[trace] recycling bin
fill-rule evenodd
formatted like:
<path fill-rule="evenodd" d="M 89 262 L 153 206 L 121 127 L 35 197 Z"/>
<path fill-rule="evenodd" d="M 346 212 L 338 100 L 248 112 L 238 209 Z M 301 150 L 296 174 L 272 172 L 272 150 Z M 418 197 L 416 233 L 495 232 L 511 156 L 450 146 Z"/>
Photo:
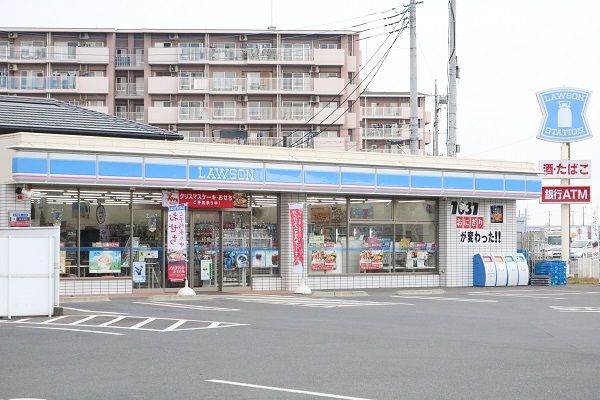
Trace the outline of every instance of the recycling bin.
<path fill-rule="evenodd" d="M 519 274 L 517 262 L 514 254 L 505 254 L 504 259 L 506 266 L 508 278 L 507 282 L 507 286 L 517 286 L 519 281 Z"/>
<path fill-rule="evenodd" d="M 495 264 L 491 255 L 487 254 L 478 254 L 473 255 L 473 286 L 481 287 L 492 286 L 496 286 L 496 268 Z"/>
<path fill-rule="evenodd" d="M 495 286 L 507 286 L 508 280 L 508 276 L 506 263 L 503 256 L 499 254 L 493 254 L 492 256 L 494 263 L 496 267 L 496 282 Z"/>
<path fill-rule="evenodd" d="M 518 285 L 528 285 L 530 276 L 529 271 L 529 267 L 526 259 L 524 255 L 520 253 L 515 254 L 515 258 L 517 265 L 519 277 L 518 280 Z"/>

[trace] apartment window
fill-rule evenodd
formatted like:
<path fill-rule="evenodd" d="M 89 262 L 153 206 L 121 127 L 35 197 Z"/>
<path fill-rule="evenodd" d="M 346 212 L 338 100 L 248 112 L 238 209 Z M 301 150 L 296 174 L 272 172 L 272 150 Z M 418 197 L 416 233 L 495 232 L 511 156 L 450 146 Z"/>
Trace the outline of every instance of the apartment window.
<path fill-rule="evenodd" d="M 180 51 L 180 56 L 181 60 L 186 60 L 191 61 L 198 60 L 202 60 L 206 58 L 206 53 L 204 48 L 204 44 L 199 42 L 187 42 L 183 43 L 179 43 Z"/>
<path fill-rule="evenodd" d="M 320 102 L 319 104 L 319 108 L 335 109 L 338 108 L 338 104 L 337 101 L 333 101 L 329 102 Z"/>
<path fill-rule="evenodd" d="M 183 120 L 200 120 L 205 119 L 205 111 L 203 107 L 203 101 L 180 101 L 179 106 L 179 118 Z"/>
<path fill-rule="evenodd" d="M 43 41 L 22 41 L 20 45 L 21 58 L 32 59 L 38 59 L 45 58 L 46 52 L 45 45 Z"/>
<path fill-rule="evenodd" d="M 248 104 L 248 118 L 252 120 L 268 120 L 272 119 L 272 103 L 268 101 L 249 101 Z"/>
<path fill-rule="evenodd" d="M 348 81 L 351 83 L 355 83 L 353 82 L 355 75 L 355 73 L 353 72 L 348 72 Z"/>
<path fill-rule="evenodd" d="M 171 107 L 171 102 L 168 100 L 154 100 L 152 104 L 153 104 L 153 107 Z"/>
<path fill-rule="evenodd" d="M 104 77 L 105 75 L 105 71 L 85 71 L 83 74 L 83 76 L 92 77 Z"/>
<path fill-rule="evenodd" d="M 277 60 L 277 49 L 272 49 L 272 43 L 247 43 L 246 49 L 247 53 L 248 60 Z"/>
<path fill-rule="evenodd" d="M 326 138 L 337 138 L 339 135 L 340 134 L 336 131 L 321 131 L 318 135 L 319 137 Z"/>
<path fill-rule="evenodd" d="M 236 76 L 237 76 L 236 72 L 228 71 L 221 71 L 217 72 L 213 72 L 213 90 L 233 90 L 238 89 L 234 86 L 236 86 Z"/>
<path fill-rule="evenodd" d="M 103 100 L 88 100 L 87 102 L 87 106 L 90 107 L 104 107 L 105 105 L 105 101 Z"/>
<path fill-rule="evenodd" d="M 283 101 L 282 104 L 283 119 L 302 120 L 310 118 L 311 107 L 309 102 L 297 101 Z"/>
<path fill-rule="evenodd" d="M 44 73 L 38 69 L 37 71 L 31 70 L 24 70 L 26 71 L 21 71 L 20 76 L 21 78 L 16 89 L 44 89 L 45 85 L 44 77 Z"/>
<path fill-rule="evenodd" d="M 310 43 L 282 43 L 282 60 L 292 61 L 297 60 L 297 61 L 310 60 L 312 53 L 312 48 Z"/>
<path fill-rule="evenodd" d="M 216 119 L 227 119 L 234 118 L 236 114 L 235 105 L 235 101 L 214 101 L 213 104 L 213 117 Z"/>
<path fill-rule="evenodd" d="M 208 81 L 202 77 L 204 77 L 204 71 L 181 71 L 179 74 L 179 85 L 180 89 L 189 90 L 194 89 L 198 90 L 203 89 L 205 90 L 208 89 Z"/>
<path fill-rule="evenodd" d="M 300 91 L 305 90 L 311 90 L 312 88 L 311 81 L 309 73 L 288 73 L 284 72 L 282 75 L 282 90 L 296 90 Z"/>
<path fill-rule="evenodd" d="M 339 47 L 340 46 L 336 43 L 320 43 L 319 48 L 322 49 L 338 49 Z"/>
<path fill-rule="evenodd" d="M 319 74 L 319 78 L 338 78 L 339 76 L 340 75 L 336 72 L 322 72 L 320 73 Z"/>
<path fill-rule="evenodd" d="M 154 47 L 161 48 L 168 48 L 172 47 L 172 44 L 169 42 L 155 42 Z"/>

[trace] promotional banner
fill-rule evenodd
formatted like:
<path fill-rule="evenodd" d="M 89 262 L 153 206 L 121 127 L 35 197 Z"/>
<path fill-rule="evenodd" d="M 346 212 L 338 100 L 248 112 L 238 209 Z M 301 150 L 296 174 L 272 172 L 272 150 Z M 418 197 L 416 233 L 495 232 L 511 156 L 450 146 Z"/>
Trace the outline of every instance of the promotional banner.
<path fill-rule="evenodd" d="M 89 273 L 121 273 L 121 250 L 89 250 Z"/>
<path fill-rule="evenodd" d="M 9 214 L 9 227 L 31 227 L 31 213 L 28 211 L 10 211 Z"/>
<path fill-rule="evenodd" d="M 292 273 L 303 273 L 303 254 L 304 250 L 303 247 L 304 241 L 303 222 L 304 216 L 302 203 L 293 203 L 289 204 L 289 208 L 291 228 L 292 250 Z"/>
<path fill-rule="evenodd" d="M 146 263 L 144 262 L 133 262 L 133 275 L 132 273 L 134 283 L 145 283 L 146 281 Z"/>
<path fill-rule="evenodd" d="M 187 250 L 186 221 L 186 205 L 175 205 L 169 206 L 167 218 L 168 222 L 167 227 L 167 259 L 168 263 L 167 276 L 170 281 L 182 281 L 186 278 L 187 264 L 186 254 Z"/>
<path fill-rule="evenodd" d="M 177 190 L 171 191 L 163 190 L 163 206 L 180 205 L 186 205 L 191 209 L 214 209 L 237 208 L 248 208 L 248 195 L 245 193 L 236 193 L 229 191 L 207 191 L 185 190 Z"/>

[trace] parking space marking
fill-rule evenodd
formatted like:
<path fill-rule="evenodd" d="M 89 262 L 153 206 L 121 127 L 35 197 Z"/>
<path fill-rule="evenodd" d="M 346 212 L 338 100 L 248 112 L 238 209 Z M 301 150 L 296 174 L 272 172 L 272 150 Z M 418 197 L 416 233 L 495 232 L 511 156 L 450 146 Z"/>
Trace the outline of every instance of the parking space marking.
<path fill-rule="evenodd" d="M 474 296 L 479 296 L 502 297 L 527 298 L 536 299 L 542 299 L 565 300 L 569 299 L 565 297 L 555 297 L 555 295 L 562 295 L 562 293 L 551 293 L 547 292 L 543 293 L 535 293 L 527 294 L 528 291 L 524 291 L 515 293 L 509 292 L 492 291 L 488 292 L 482 291 L 484 292 L 471 292 L 467 295 Z"/>
<path fill-rule="evenodd" d="M 191 309 L 211 311 L 239 311 L 239 309 L 226 308 L 205 306 L 189 304 L 184 304 L 165 302 L 134 302 L 134 304 L 148 305 L 152 305 L 166 307 L 187 309 Z"/>
<path fill-rule="evenodd" d="M 122 336 L 125 334 L 121 333 L 111 332 L 99 331 L 83 329 L 68 328 L 64 328 L 45 326 L 18 326 L 16 327 L 22 328 L 35 329 L 54 330 L 67 331 L 71 331 L 102 334 L 109 335 Z"/>
<path fill-rule="evenodd" d="M 415 304 L 394 302 L 382 302 L 355 300 L 339 299 L 306 298 L 291 296 L 267 295 L 263 296 L 247 295 L 249 296 L 230 296 L 222 297 L 222 299 L 245 302 L 251 303 L 274 304 L 280 305 L 297 306 L 320 308 L 356 307 L 367 306 L 405 305 L 413 306 Z"/>
<path fill-rule="evenodd" d="M 339 395 L 327 393 L 318 392 L 301 390 L 278 387 L 260 385 L 247 383 L 230 381 L 215 379 L 209 379 L 205 382 L 219 383 L 229 385 L 245 387 L 274 391 L 286 392 L 290 393 L 303 394 L 312 396 L 330 398 L 348 400 L 370 400 L 370 399 L 358 397 Z"/>
<path fill-rule="evenodd" d="M 480 299 L 461 298 L 449 297 L 424 296 L 414 296 L 408 295 L 404 296 L 398 295 L 394 295 L 390 296 L 395 298 L 416 299 L 428 300 L 449 301 L 465 302 L 480 303 L 498 303 L 498 300 Z"/>
<path fill-rule="evenodd" d="M 589 313 L 600 313 L 600 307 L 587 307 L 567 306 L 550 306 L 550 308 L 560 312 L 568 312 Z"/>
<path fill-rule="evenodd" d="M 218 321 L 212 321 L 185 319 L 146 317 L 140 316 L 94 315 L 77 315 L 66 315 L 59 317 L 42 320 L 23 319 L 19 320 L 0 320 L 0 323 L 16 325 L 23 324 L 27 326 L 39 327 L 48 326 L 60 327 L 64 330 L 86 330 L 81 328 L 95 328 L 144 331 L 155 332 L 171 332 L 212 329 L 245 326 L 249 324 Z M 62 321 L 66 318 L 77 319 L 74 321 Z M 105 318 L 113 318 L 108 321 Z M 153 327 L 152 323 L 157 323 Z"/>
<path fill-rule="evenodd" d="M 61 308 L 68 310 L 84 312 L 88 313 L 103 314 L 111 314 L 126 315 L 127 313 L 118 312 L 110 311 L 106 311 L 90 310 L 77 308 L 69 307 L 64 307 L 64 306 Z"/>

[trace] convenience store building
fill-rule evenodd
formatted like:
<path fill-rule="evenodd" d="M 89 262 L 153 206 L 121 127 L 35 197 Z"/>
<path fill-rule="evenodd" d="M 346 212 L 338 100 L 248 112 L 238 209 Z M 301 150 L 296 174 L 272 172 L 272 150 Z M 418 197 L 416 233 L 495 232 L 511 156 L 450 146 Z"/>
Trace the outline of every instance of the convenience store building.
<path fill-rule="evenodd" d="M 128 129 L 114 129 L 112 137 L 75 127 L 71 131 L 64 129 L 29 132 L 5 130 L 0 139 L 0 224 L 8 227 L 15 216 L 29 213 L 32 226 L 60 225 L 62 253 L 61 295 L 128 293 L 137 288 L 176 289 L 183 283 L 169 271 L 166 252 L 169 227 L 166 203 L 186 203 L 187 274 L 192 286 L 201 290 L 225 290 L 231 286 L 246 286 L 254 290 L 294 290 L 303 280 L 312 290 L 454 286 L 472 286 L 472 254 L 480 252 L 514 253 L 516 249 L 516 199 L 538 198 L 542 184 L 532 163 L 335 151 L 181 142 L 166 131 L 146 132 L 154 137 L 117 133 Z M 302 266 L 293 266 L 291 206 L 300 204 L 302 212 Z M 144 129 L 137 124 L 129 129 Z"/>

